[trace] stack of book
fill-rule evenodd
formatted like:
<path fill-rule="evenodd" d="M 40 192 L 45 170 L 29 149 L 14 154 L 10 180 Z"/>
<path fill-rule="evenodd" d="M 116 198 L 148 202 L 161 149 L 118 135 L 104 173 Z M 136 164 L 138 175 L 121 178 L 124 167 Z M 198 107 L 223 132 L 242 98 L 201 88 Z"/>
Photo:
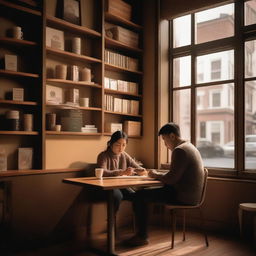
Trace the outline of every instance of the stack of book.
<path fill-rule="evenodd" d="M 137 59 L 120 54 L 119 53 L 107 50 L 105 50 L 105 62 L 109 64 L 124 68 L 136 71 L 140 70 L 139 69 L 139 64 L 138 59 Z"/>
<path fill-rule="evenodd" d="M 126 92 L 133 94 L 138 94 L 138 83 L 121 80 L 112 79 L 112 78 L 105 77 L 104 80 L 104 87 L 107 89 L 115 90 L 119 91 Z"/>
<path fill-rule="evenodd" d="M 82 127 L 81 128 L 81 132 L 88 133 L 97 133 L 98 131 L 98 129 L 94 126 L 96 125 L 86 125 Z"/>
<path fill-rule="evenodd" d="M 71 109 L 61 110 L 60 124 L 62 125 L 62 130 L 65 131 L 80 132 L 83 124 L 83 118 L 82 111 L 80 110 Z"/>
<path fill-rule="evenodd" d="M 109 95 L 105 94 L 104 102 L 104 106 L 105 110 L 128 114 L 138 115 L 139 113 L 139 101 L 137 100 L 131 100 L 118 98 L 111 95 Z"/>

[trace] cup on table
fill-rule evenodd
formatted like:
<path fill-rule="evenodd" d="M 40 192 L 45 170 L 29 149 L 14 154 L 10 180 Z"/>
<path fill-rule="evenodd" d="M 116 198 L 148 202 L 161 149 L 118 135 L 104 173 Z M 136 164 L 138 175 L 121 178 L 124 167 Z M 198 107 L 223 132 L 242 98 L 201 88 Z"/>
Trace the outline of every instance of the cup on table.
<path fill-rule="evenodd" d="M 22 28 L 18 26 L 14 26 L 16 27 L 13 27 L 11 31 L 12 31 L 12 37 L 16 39 L 23 39 L 23 35 Z"/>
<path fill-rule="evenodd" d="M 97 179 L 102 179 L 104 170 L 103 168 L 95 168 L 95 175 Z"/>

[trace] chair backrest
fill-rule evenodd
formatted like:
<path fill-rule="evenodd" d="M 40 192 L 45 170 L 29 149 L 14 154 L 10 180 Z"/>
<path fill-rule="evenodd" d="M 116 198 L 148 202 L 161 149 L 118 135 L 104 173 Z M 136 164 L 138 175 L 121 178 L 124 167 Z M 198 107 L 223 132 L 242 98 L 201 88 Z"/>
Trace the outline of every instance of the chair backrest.
<path fill-rule="evenodd" d="M 204 175 L 203 188 L 200 201 L 199 200 L 198 206 L 201 206 L 203 204 L 205 197 L 207 185 L 208 172 L 207 168 L 204 168 Z"/>

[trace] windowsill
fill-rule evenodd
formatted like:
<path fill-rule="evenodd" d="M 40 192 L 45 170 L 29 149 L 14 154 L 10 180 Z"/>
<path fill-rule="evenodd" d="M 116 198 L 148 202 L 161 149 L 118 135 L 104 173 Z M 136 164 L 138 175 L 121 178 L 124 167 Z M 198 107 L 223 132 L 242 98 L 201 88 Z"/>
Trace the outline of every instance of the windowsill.
<path fill-rule="evenodd" d="M 248 171 L 243 171 L 239 172 L 236 170 L 232 169 L 216 168 L 210 167 L 206 167 L 208 170 L 209 174 L 209 178 L 216 179 L 230 180 L 239 181 L 254 181 L 254 179 L 256 183 L 256 172 Z M 161 169 L 168 169 L 170 168 L 170 164 L 166 163 L 165 164 L 161 164 Z"/>

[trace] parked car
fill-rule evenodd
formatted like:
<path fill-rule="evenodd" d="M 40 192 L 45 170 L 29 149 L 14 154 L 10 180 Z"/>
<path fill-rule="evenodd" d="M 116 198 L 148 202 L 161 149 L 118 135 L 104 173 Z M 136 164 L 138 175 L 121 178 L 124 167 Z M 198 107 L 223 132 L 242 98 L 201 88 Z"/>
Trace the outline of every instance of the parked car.
<path fill-rule="evenodd" d="M 234 157 L 234 141 L 231 141 L 229 142 L 224 145 L 223 144 L 224 156 L 230 157 Z"/>
<path fill-rule="evenodd" d="M 245 154 L 250 156 L 251 155 L 256 155 L 256 134 L 254 135 L 246 135 L 245 138 Z M 226 156 L 234 156 L 234 141 L 231 141 L 227 143 L 223 146 L 224 154 Z"/>
<path fill-rule="evenodd" d="M 252 135 L 246 135 L 245 138 L 245 149 L 246 155 L 256 155 L 256 134 Z"/>
<path fill-rule="evenodd" d="M 208 140 L 204 140 L 202 139 L 197 141 L 197 148 L 201 154 L 202 157 L 207 157 L 205 158 L 214 157 L 220 157 L 224 155 L 224 152 L 222 147 L 221 146 L 214 143 Z"/>

